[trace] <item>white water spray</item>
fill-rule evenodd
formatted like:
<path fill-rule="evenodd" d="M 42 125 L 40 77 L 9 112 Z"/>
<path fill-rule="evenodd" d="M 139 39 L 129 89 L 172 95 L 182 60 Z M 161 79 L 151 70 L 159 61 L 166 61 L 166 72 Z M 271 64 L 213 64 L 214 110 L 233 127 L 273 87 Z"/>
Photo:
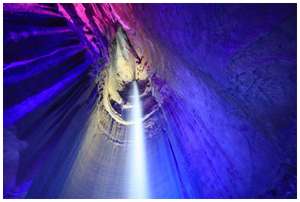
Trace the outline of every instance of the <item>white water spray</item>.
<path fill-rule="evenodd" d="M 128 146 L 130 147 L 129 154 L 129 166 L 130 171 L 129 175 L 129 198 L 148 198 L 148 187 L 147 170 L 145 149 L 144 134 L 142 116 L 142 108 L 139 95 L 137 83 L 135 82 L 133 83 L 132 100 L 132 104 L 133 106 L 131 114 L 131 119 L 133 122 L 130 132 L 131 139 L 132 137 L 132 143 Z"/>

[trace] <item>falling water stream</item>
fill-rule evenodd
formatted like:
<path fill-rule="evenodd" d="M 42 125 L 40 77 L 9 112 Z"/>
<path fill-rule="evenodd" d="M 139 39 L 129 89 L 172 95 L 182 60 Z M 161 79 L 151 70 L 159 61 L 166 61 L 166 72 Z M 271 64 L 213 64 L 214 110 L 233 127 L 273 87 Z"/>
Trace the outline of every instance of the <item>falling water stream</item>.
<path fill-rule="evenodd" d="M 129 150 L 129 180 L 130 184 L 129 189 L 129 198 L 148 198 L 149 193 L 148 190 L 147 167 L 145 151 L 144 132 L 143 128 L 142 115 L 142 106 L 140 100 L 139 94 L 138 87 L 136 82 L 133 83 L 132 98 L 132 102 L 133 106 L 131 114 L 131 119 L 133 123 L 130 130 L 132 139 L 132 144 L 129 145 L 130 149 Z"/>

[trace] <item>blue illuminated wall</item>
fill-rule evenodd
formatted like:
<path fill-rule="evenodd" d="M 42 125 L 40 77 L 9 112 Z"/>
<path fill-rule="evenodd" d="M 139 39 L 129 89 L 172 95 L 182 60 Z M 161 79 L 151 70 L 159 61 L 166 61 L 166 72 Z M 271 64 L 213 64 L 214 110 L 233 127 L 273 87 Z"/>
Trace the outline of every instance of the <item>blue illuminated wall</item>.
<path fill-rule="evenodd" d="M 296 15 L 296 4 L 107 4 L 4 4 L 4 144 L 4 198 L 62 198 L 61 190 L 79 152 L 83 141 L 87 135 L 85 130 L 100 94 L 97 85 L 97 75 L 110 60 L 109 48 L 115 35 L 118 26 L 122 26 L 131 38 L 134 46 L 146 49 L 151 62 L 151 68 L 156 71 L 150 78 L 160 103 L 162 130 L 159 144 L 149 141 L 148 146 L 148 157 L 151 176 L 153 176 L 153 198 L 296 198 Z M 101 198 L 101 195 L 91 196 L 87 188 L 85 198 Z M 173 176 L 173 181 L 167 180 L 161 176 Z M 119 195 L 108 195 L 113 199 Z"/>

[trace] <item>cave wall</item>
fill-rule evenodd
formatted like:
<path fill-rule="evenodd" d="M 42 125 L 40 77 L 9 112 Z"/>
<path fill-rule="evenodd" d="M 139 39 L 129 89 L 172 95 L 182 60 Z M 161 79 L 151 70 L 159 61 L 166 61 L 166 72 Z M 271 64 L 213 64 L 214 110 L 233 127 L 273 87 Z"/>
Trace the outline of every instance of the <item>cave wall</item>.
<path fill-rule="evenodd" d="M 61 144 L 69 145 L 69 149 L 64 146 L 64 152 L 60 154 L 62 159 L 77 147 L 81 137 L 77 131 L 85 130 L 82 127 L 87 120 L 98 95 L 95 79 L 96 75 L 103 67 L 108 58 L 108 49 L 109 33 L 114 33 L 113 20 L 110 11 L 106 11 L 107 6 L 94 5 L 70 4 L 4 4 L 4 64 L 3 68 L 4 76 L 4 181 L 4 198 L 16 198 L 25 197 L 31 185 L 33 177 L 37 175 L 45 164 L 55 153 Z M 92 17 L 100 15 L 101 23 L 95 24 Z"/>
<path fill-rule="evenodd" d="M 143 22 L 145 30 L 155 47 L 153 56 L 159 52 L 160 57 L 155 57 L 158 77 L 162 78 L 166 84 L 163 92 L 167 93 L 167 100 L 162 107 L 170 123 L 174 141 L 180 146 L 173 150 L 188 154 L 184 158 L 189 179 L 194 179 L 191 186 L 201 191 L 197 193 L 199 197 L 271 197 L 292 196 L 292 191 L 287 190 L 295 189 L 296 155 L 296 109 L 296 8 L 292 5 L 221 5 L 180 5 L 140 5 L 136 7 L 136 17 Z M 195 147 L 191 148 L 191 143 L 195 141 Z"/>
<path fill-rule="evenodd" d="M 167 153 L 172 156 L 172 163 L 179 178 L 173 191 L 174 195 L 159 195 L 164 197 L 187 198 L 296 198 L 296 4 L 197 4 L 43 4 L 4 4 L 4 198 L 19 198 L 37 195 L 47 197 L 59 197 L 55 193 L 60 193 L 69 169 L 72 167 L 88 128 L 87 124 L 91 118 L 97 98 L 101 97 L 97 88 L 97 75 L 110 60 L 110 44 L 114 37 L 118 26 L 122 26 L 139 54 L 145 57 L 152 71 L 151 81 L 166 124 L 163 134 Z M 36 175 L 40 182 L 32 184 Z M 159 166 L 154 168 L 159 176 Z M 60 171 L 59 178 L 53 178 Z M 118 193 L 112 192 L 111 198 Z"/>

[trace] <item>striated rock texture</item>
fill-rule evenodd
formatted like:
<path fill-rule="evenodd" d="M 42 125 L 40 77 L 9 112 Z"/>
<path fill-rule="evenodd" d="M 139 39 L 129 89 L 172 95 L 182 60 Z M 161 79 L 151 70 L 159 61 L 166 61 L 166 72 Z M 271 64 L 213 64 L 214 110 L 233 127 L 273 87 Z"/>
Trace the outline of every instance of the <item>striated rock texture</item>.
<path fill-rule="evenodd" d="M 137 79 L 144 113 L 147 170 L 150 198 L 296 198 L 296 39 L 296 4 L 55 4 L 4 4 L 4 198 L 128 198 L 128 154 L 132 146 L 128 123 L 126 117 L 130 110 L 130 84 Z"/>

